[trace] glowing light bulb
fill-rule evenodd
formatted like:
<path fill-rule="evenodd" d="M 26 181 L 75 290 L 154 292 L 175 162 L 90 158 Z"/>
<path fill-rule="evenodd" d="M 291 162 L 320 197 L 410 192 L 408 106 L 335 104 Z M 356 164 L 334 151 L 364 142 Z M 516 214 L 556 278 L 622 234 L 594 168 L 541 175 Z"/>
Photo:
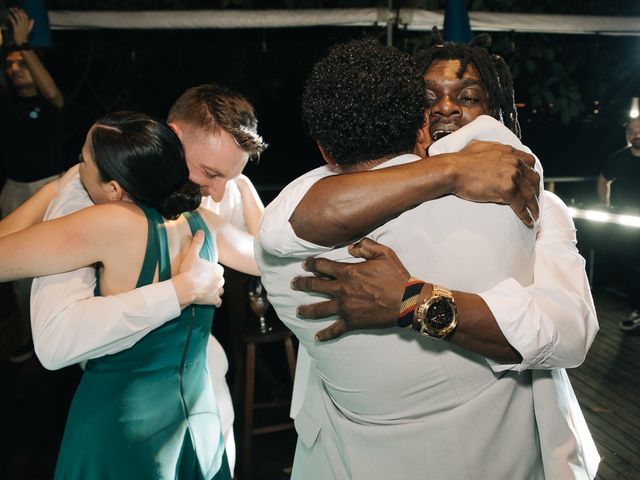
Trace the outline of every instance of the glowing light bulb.
<path fill-rule="evenodd" d="M 639 117 L 640 116 L 639 97 L 633 97 L 632 99 L 631 106 L 629 114 L 630 118 L 634 119 Z"/>

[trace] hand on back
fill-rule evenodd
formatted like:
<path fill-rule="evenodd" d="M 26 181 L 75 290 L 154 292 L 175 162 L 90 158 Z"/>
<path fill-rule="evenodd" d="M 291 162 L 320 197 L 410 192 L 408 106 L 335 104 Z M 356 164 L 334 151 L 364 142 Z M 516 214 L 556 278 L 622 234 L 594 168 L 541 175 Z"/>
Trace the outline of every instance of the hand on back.
<path fill-rule="evenodd" d="M 534 169 L 535 157 L 529 153 L 495 142 L 478 141 L 474 140 L 456 155 L 457 169 L 454 194 L 462 199 L 478 202 L 486 202 L 508 204 L 522 221 L 528 226 L 532 226 L 539 215 L 538 197 L 540 186 L 540 176 Z"/>
<path fill-rule="evenodd" d="M 194 236 L 190 246 L 181 262 L 178 275 L 174 276 L 174 283 L 181 307 L 191 304 L 213 305 L 219 307 L 222 302 L 221 297 L 224 292 L 223 288 L 224 282 L 224 269 L 220 264 L 210 262 L 199 257 L 199 253 L 204 243 L 204 235 L 202 231 L 198 231 Z"/>
<path fill-rule="evenodd" d="M 311 257 L 305 261 L 304 268 L 317 276 L 297 277 L 292 281 L 292 289 L 301 291 L 322 293 L 330 295 L 332 299 L 315 304 L 298 307 L 298 315 L 303 318 L 317 319 L 335 315 L 341 317 L 335 323 L 317 333 L 315 337 L 322 341 L 333 339 L 351 330 L 362 329 L 397 327 L 397 319 L 405 286 L 411 276 L 391 248 L 364 237 L 364 239 L 349 247 L 349 254 L 367 261 L 356 263 L 342 263 L 322 258 Z"/>

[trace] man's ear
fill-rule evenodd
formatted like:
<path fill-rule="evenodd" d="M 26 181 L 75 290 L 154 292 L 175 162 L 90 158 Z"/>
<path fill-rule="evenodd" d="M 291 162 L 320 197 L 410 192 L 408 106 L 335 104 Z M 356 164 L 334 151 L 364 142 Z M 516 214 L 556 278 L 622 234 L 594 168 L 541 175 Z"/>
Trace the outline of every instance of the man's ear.
<path fill-rule="evenodd" d="M 183 138 L 184 133 L 182 129 L 178 124 L 173 122 L 169 122 L 168 125 L 176 134 L 182 142 Z"/>
<path fill-rule="evenodd" d="M 109 201 L 119 201 L 123 200 L 128 197 L 124 189 L 120 186 L 118 182 L 114 180 L 108 182 L 102 187 L 105 189 Z"/>
<path fill-rule="evenodd" d="M 331 166 L 335 166 L 339 164 L 333 159 L 333 158 L 330 154 L 329 155 L 318 141 L 316 141 L 318 148 L 326 163 Z"/>

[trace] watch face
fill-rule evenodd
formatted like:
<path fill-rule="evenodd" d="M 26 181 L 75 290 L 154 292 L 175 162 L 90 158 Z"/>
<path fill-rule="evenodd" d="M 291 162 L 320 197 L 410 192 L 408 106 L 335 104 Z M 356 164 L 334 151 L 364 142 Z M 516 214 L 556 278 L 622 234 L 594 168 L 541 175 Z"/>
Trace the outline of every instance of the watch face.
<path fill-rule="evenodd" d="M 427 317 L 430 327 L 437 330 L 446 328 L 450 325 L 454 317 L 454 312 L 452 304 L 448 299 L 442 298 L 435 300 L 429 307 L 427 314 Z"/>

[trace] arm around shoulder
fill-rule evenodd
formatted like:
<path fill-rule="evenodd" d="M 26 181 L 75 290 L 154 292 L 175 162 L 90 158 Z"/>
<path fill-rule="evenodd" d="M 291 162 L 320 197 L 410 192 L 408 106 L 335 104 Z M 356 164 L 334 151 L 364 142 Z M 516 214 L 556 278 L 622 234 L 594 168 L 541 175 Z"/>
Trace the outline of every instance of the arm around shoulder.
<path fill-rule="evenodd" d="M 260 223 L 265 207 L 257 191 L 249 178 L 242 174 L 234 180 L 241 195 L 244 222 L 246 226 L 248 233 L 254 236 L 258 233 Z"/>
<path fill-rule="evenodd" d="M 33 282 L 31 300 L 31 321 L 35 351 L 44 368 L 52 370 L 106 355 L 116 353 L 129 348 L 151 331 L 180 314 L 180 309 L 172 283 L 167 281 L 145 286 L 127 293 L 103 297 L 94 297 L 95 269 L 90 266 L 71 272 L 37 278 Z"/>
<path fill-rule="evenodd" d="M 215 241 L 220 263 L 234 269 L 247 274 L 259 276 L 260 274 L 255 258 L 254 249 L 254 237 L 251 235 L 239 229 L 223 218 L 211 211 L 201 208 L 199 211 L 212 234 L 215 235 Z"/>

